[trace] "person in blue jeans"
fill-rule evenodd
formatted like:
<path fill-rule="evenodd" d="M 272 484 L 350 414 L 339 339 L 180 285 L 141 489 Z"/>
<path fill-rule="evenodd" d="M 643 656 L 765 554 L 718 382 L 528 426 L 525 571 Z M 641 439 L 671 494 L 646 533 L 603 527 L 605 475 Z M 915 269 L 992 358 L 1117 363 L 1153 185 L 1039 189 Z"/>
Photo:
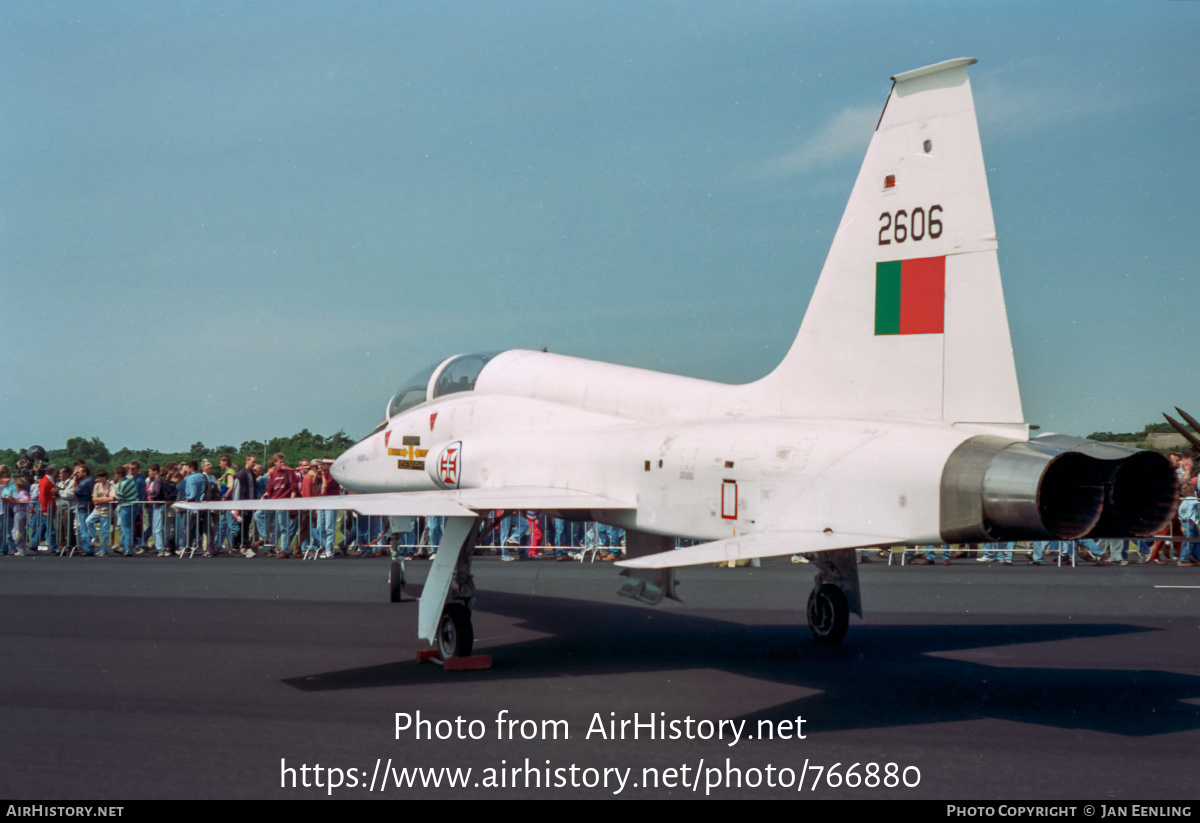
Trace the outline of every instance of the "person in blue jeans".
<path fill-rule="evenodd" d="M 139 507 L 137 483 L 135 477 L 126 473 L 124 467 L 118 466 L 115 471 L 118 482 L 115 491 L 115 502 L 121 532 L 123 549 L 126 556 L 132 556 L 134 552 L 134 519 Z"/>
<path fill-rule="evenodd" d="M 922 558 L 912 561 L 916 564 L 926 565 L 937 564 L 937 559 L 936 555 L 940 552 L 942 556 L 941 564 L 950 565 L 951 550 L 949 545 L 924 545 L 924 552 Z"/>
<path fill-rule="evenodd" d="M 1015 542 L 1003 542 L 999 543 L 984 544 L 987 548 L 979 559 L 984 562 L 990 562 L 995 561 L 1011 565 L 1012 561 L 1013 550 L 1015 547 Z"/>
<path fill-rule="evenodd" d="M 429 535 L 430 555 L 431 557 L 435 556 L 440 545 L 444 532 L 445 516 L 431 516 L 427 518 L 427 527 Z"/>
<path fill-rule="evenodd" d="M 1200 537 L 1200 499 L 1197 494 L 1196 486 L 1189 483 L 1184 486 L 1183 497 L 1178 512 L 1178 516 L 1182 526 L 1184 537 Z M 1181 544 L 1177 565 L 1200 565 L 1200 541 L 1188 541 Z"/>
<path fill-rule="evenodd" d="M 1057 551 L 1059 548 L 1059 541 L 1031 541 L 1030 545 L 1032 550 L 1031 558 L 1028 562 L 1032 565 L 1043 565 L 1046 551 Z"/>
<path fill-rule="evenodd" d="M 99 550 L 103 555 L 109 547 L 111 531 L 113 504 L 115 497 L 115 483 L 109 483 L 107 471 L 100 469 L 97 473 L 92 495 L 93 510 L 84 521 L 87 528 L 86 541 L 86 548 L 89 552 L 93 550 L 93 545 L 99 538 Z M 118 466 L 115 472 L 117 481 L 123 477 L 124 469 Z"/>
<path fill-rule="evenodd" d="M 572 522 L 557 518 L 553 518 L 549 522 L 546 542 L 548 546 L 554 546 L 554 555 L 556 560 L 569 560 L 572 553 L 582 540 L 576 538 L 576 532 L 582 532 L 582 524 Z"/>
<path fill-rule="evenodd" d="M 622 554 L 621 540 L 624 532 L 620 528 L 597 523 L 599 546 L 599 560 L 617 560 Z"/>
<path fill-rule="evenodd" d="M 77 523 L 80 547 L 84 550 L 84 555 L 92 555 L 92 551 L 89 538 L 90 530 L 85 521 L 92 511 L 92 491 L 94 487 L 94 482 L 89 467 L 85 464 L 80 464 L 76 469 L 76 481 L 75 492 L 77 503 L 76 507 Z"/>
<path fill-rule="evenodd" d="M 520 549 L 527 524 L 524 518 L 518 513 L 507 513 L 501 522 L 500 539 L 502 560 L 509 561 L 526 558 L 526 552 Z M 515 547 L 518 551 L 512 551 Z"/>

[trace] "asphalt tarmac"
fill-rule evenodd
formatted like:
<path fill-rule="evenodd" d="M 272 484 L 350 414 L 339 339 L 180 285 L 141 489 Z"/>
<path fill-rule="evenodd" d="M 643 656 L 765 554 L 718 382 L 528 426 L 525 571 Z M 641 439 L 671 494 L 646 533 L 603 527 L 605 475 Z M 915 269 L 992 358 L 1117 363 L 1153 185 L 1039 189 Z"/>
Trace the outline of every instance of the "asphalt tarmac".
<path fill-rule="evenodd" d="M 450 672 L 417 663 L 416 602 L 429 563 L 409 562 L 405 603 L 387 602 L 385 560 L 0 558 L 0 797 L 33 799 L 240 798 L 561 798 L 730 797 L 1142 800 L 1200 798 L 1200 567 L 1001 567 L 968 561 L 934 567 L 861 566 L 865 620 L 853 619 L 844 645 L 830 650 L 810 643 L 803 611 L 813 567 L 769 560 L 759 569 L 692 568 L 678 573 L 685 603 L 649 607 L 615 595 L 620 580 L 611 565 L 477 559 L 476 651 L 495 657 L 490 671 Z"/>

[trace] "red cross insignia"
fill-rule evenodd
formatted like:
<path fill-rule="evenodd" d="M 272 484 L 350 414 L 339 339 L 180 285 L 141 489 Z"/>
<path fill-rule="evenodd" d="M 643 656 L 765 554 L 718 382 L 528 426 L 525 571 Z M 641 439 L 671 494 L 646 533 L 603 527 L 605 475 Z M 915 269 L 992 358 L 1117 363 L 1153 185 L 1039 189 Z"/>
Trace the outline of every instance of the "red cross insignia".
<path fill-rule="evenodd" d="M 456 443 L 444 449 L 439 459 L 438 466 L 440 480 L 446 487 L 457 488 L 459 480 L 459 460 L 461 445 Z"/>

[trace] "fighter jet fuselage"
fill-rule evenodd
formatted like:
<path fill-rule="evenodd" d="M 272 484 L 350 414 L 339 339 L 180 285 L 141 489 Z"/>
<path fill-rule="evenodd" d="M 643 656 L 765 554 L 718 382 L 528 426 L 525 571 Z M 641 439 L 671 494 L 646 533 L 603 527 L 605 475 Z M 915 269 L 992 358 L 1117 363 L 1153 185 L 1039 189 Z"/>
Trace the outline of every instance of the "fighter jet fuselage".
<path fill-rule="evenodd" d="M 1059 435 L 1030 438 L 1021 405 L 997 255 L 998 243 L 967 69 L 975 60 L 956 59 L 897 75 L 795 340 L 778 367 L 754 383 L 731 385 L 533 351 L 457 355 L 405 381 L 387 404 L 384 423 L 336 461 L 332 473 L 352 494 L 340 500 L 262 501 L 263 508 L 349 508 L 368 515 L 448 515 L 446 534 L 422 594 L 419 632 L 448 656 L 470 654 L 470 607 L 476 596 L 469 563 L 484 511 L 529 508 L 628 529 L 625 594 L 653 603 L 673 595 L 673 568 L 692 564 L 814 552 L 818 574 L 809 602 L 809 622 L 818 640 L 839 641 L 851 612 L 860 613 L 854 549 L 872 546 L 1150 535 L 1160 530 L 1176 510 L 1176 475 L 1163 456 Z M 674 536 L 707 542 L 676 550 Z"/>

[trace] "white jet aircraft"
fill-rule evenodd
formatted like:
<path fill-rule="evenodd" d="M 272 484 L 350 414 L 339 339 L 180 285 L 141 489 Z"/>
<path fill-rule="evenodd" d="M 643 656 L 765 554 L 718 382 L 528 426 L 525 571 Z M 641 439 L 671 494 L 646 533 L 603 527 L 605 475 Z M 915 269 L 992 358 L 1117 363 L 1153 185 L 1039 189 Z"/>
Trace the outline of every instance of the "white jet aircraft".
<path fill-rule="evenodd" d="M 533 351 L 459 355 L 419 372 L 390 399 L 383 424 L 337 459 L 332 474 L 351 494 L 334 505 L 366 515 L 446 515 L 448 522 L 419 603 L 419 634 L 448 657 L 472 654 L 471 609 L 476 594 L 470 564 L 483 511 L 532 508 L 627 529 L 624 594 L 652 603 L 674 596 L 674 567 L 813 552 L 818 573 L 808 603 L 809 626 L 818 641 L 840 642 L 852 612 L 862 617 L 854 549 L 864 547 L 1154 534 L 1172 517 L 1177 495 L 1175 475 L 1163 456 L 1060 435 L 1031 437 L 1023 418 L 997 259 L 997 240 L 967 69 L 975 59 L 955 59 L 897 75 L 797 337 L 779 367 L 755 383 L 731 385 Z M 330 509 L 330 498 L 190 505 L 194 508 Z M 710 542 L 675 550 L 676 536 Z"/>

